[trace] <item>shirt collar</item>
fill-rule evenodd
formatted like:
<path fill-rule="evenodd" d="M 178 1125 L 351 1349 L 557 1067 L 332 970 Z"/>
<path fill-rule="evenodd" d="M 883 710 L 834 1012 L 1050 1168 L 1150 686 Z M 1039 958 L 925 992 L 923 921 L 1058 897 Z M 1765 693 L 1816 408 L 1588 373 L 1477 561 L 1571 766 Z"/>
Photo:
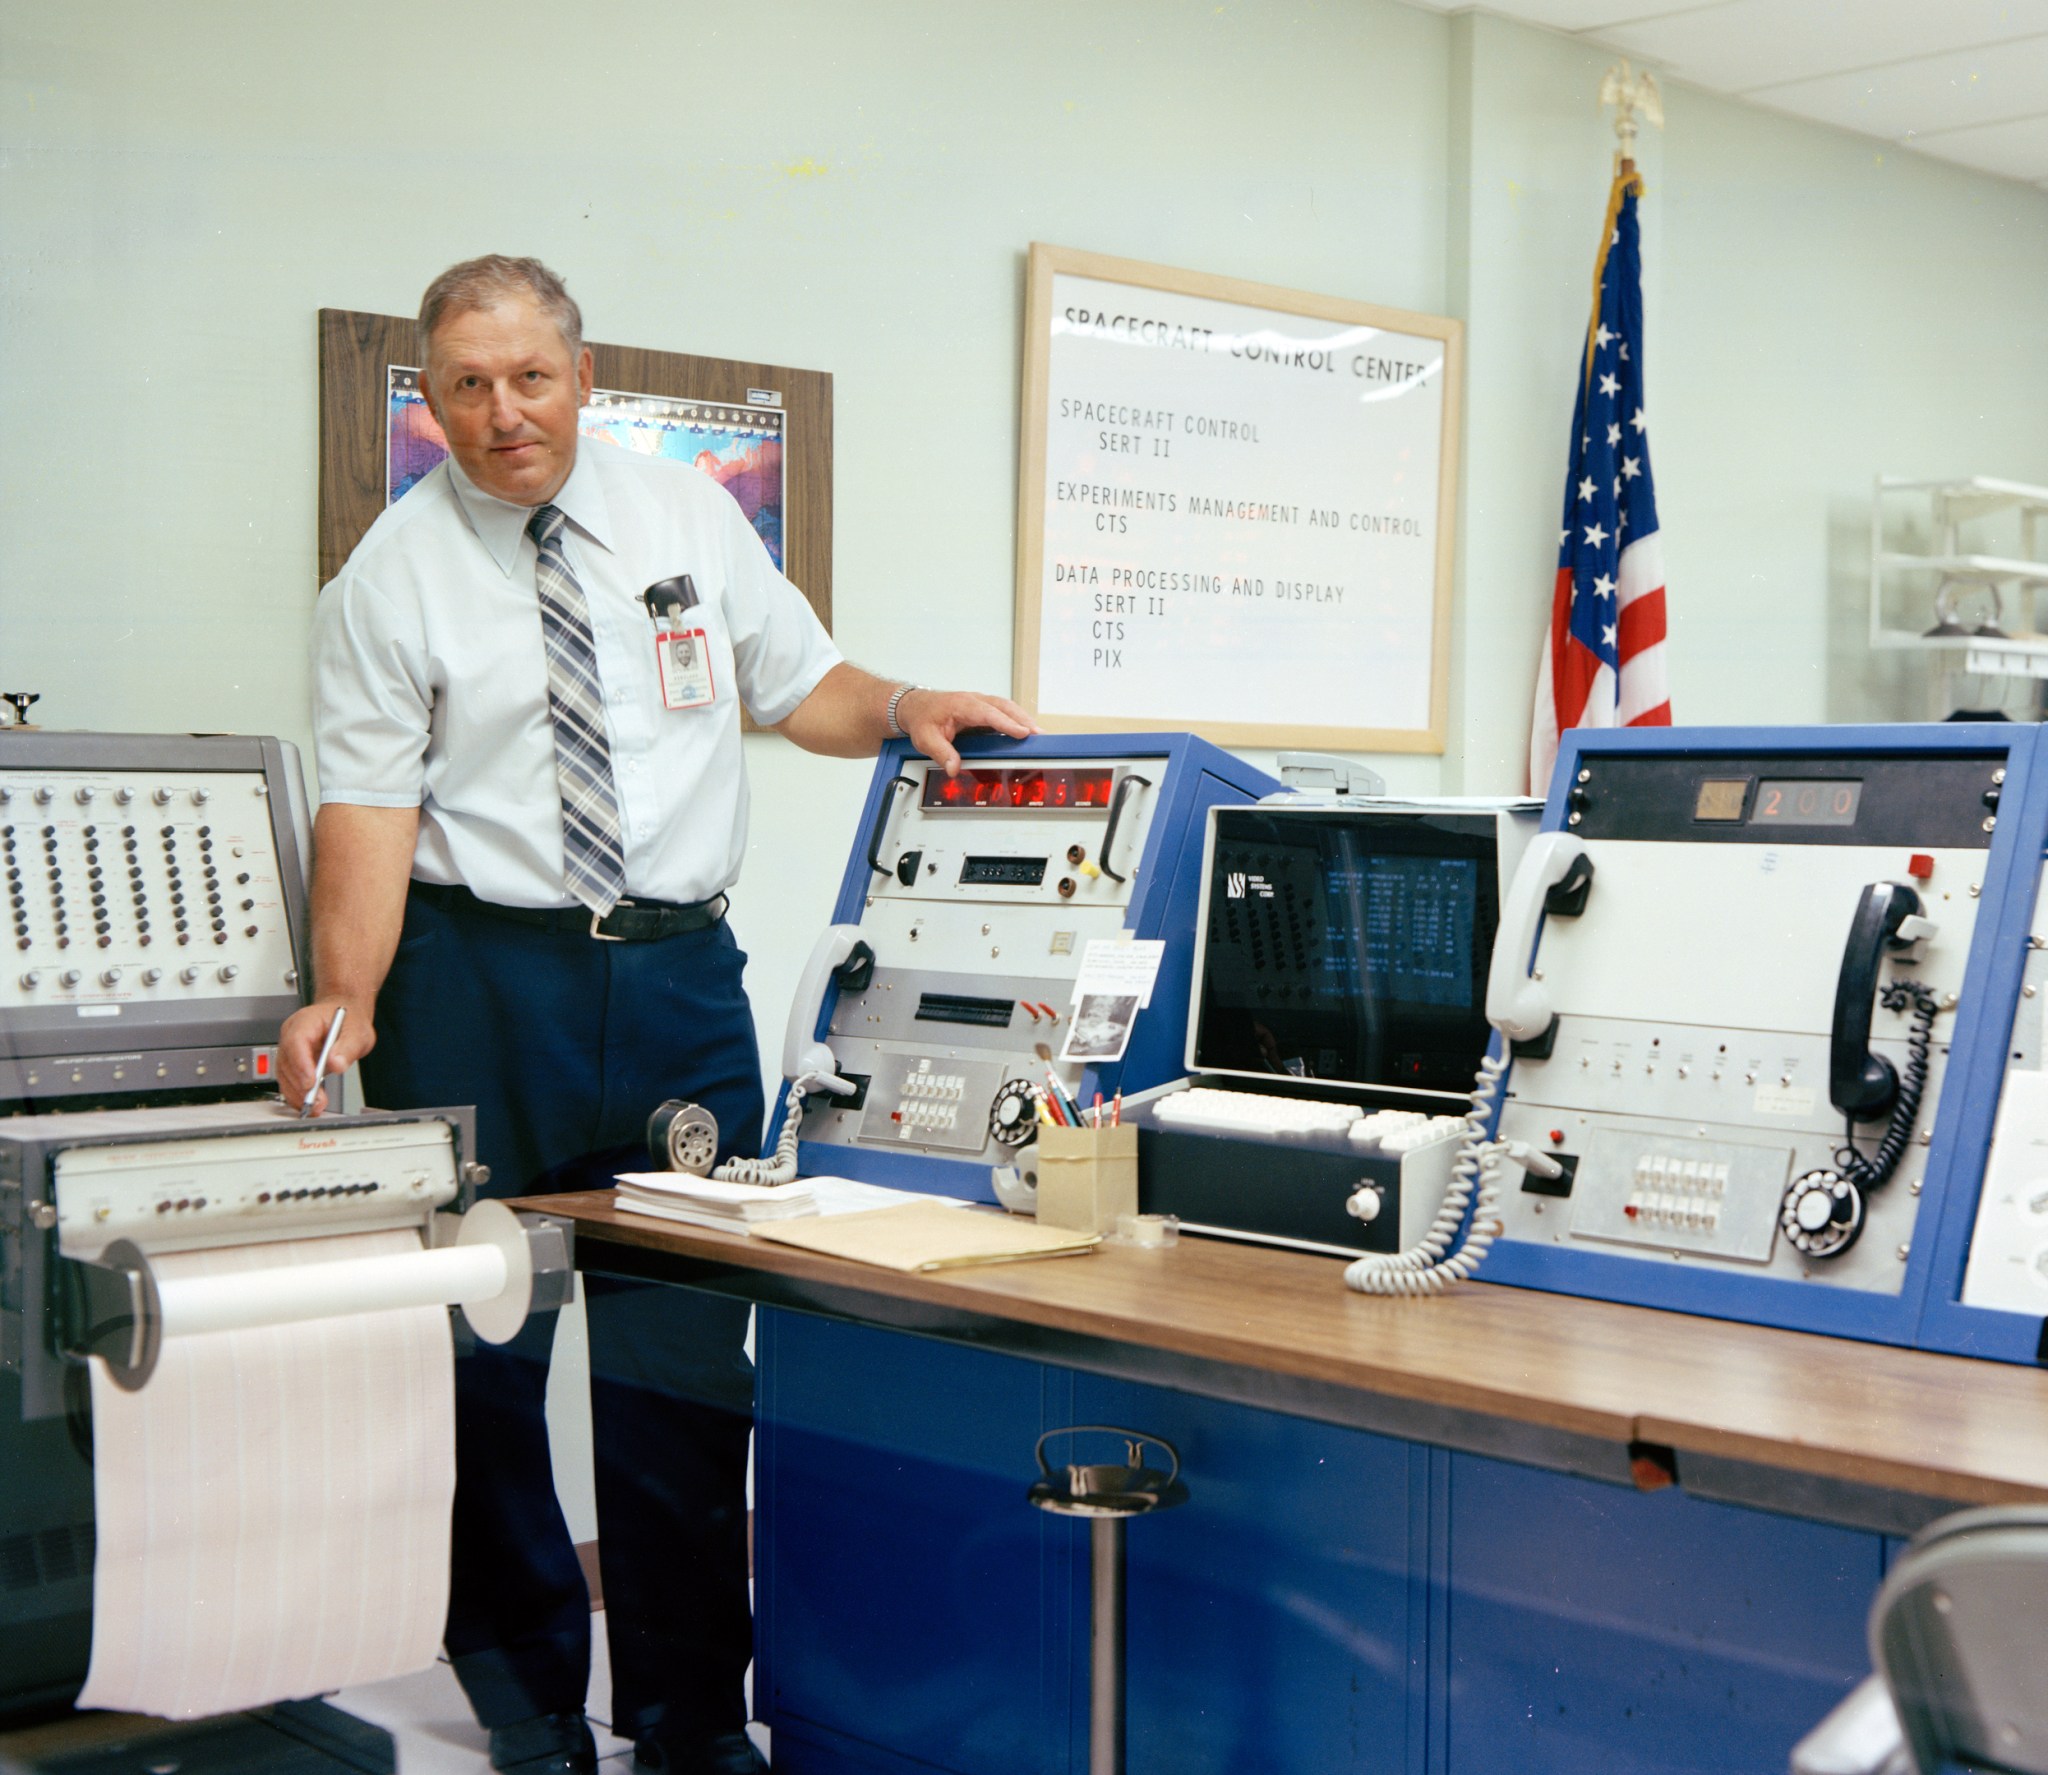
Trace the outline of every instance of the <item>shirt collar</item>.
<path fill-rule="evenodd" d="M 452 455 L 446 459 L 451 485 L 471 526 L 503 572 L 510 576 L 519 562 L 520 546 L 534 508 L 510 504 L 483 491 L 466 475 Z M 608 508 L 590 440 L 580 438 L 570 475 L 550 502 L 562 511 L 572 526 L 609 551 L 614 548 Z"/>

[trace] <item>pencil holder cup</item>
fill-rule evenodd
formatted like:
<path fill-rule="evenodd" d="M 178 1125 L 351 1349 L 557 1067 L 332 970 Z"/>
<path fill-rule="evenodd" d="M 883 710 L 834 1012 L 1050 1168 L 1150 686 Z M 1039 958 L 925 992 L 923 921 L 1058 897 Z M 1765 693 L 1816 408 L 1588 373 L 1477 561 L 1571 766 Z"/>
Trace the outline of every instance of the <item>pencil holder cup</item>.
<path fill-rule="evenodd" d="M 1138 1128 L 1133 1124 L 1099 1127 L 1042 1126 L 1038 1131 L 1038 1183 L 1036 1217 L 1040 1223 L 1065 1229 L 1111 1233 L 1120 1214 L 1135 1214 L 1138 1202 Z"/>

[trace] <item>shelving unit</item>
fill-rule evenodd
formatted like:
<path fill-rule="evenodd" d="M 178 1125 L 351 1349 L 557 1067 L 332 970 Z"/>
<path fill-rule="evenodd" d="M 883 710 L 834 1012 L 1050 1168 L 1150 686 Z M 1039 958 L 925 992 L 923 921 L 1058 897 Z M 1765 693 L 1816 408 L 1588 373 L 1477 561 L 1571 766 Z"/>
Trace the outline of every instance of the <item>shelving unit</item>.
<path fill-rule="evenodd" d="M 2048 488 L 1985 476 L 1942 481 L 1878 477 L 1872 505 L 1869 637 L 1873 649 L 1930 649 L 1963 656 L 1946 664 L 1970 673 L 2048 679 L 2048 635 L 2036 630 L 2035 593 L 2048 585 L 2048 561 L 2041 546 L 2048 537 Z M 1887 547 L 1887 518 L 1900 515 L 1900 502 L 1912 502 L 1935 545 L 1930 552 Z M 1973 548 L 1989 519 L 2016 517 L 2018 552 L 2010 555 Z M 1905 627 L 1888 618 L 1902 605 L 1914 609 L 1927 626 Z M 1966 610 L 1962 603 L 1971 593 L 1988 594 L 1989 609 Z"/>

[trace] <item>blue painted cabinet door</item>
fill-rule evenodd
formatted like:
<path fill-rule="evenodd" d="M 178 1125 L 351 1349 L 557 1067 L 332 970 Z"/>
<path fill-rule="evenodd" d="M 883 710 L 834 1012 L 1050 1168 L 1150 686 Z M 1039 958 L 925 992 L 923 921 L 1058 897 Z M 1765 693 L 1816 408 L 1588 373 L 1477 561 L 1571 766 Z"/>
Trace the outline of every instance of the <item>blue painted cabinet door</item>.
<path fill-rule="evenodd" d="M 1739 1775 L 1783 1775 L 1792 1748 L 1869 1669 L 1863 1623 L 1883 1571 L 1885 1546 L 1877 1535 L 1703 1501 L 1675 1489 L 1649 1494 L 1466 1455 L 1452 1455 L 1448 1518 L 1448 1768 L 1456 1775 Z"/>
<path fill-rule="evenodd" d="M 1081 1376 L 1075 1379 L 1076 1418 L 1162 1435 L 1179 1450 L 1191 1496 L 1184 1506 L 1127 1525 L 1127 1747 L 1133 1775 L 1169 1770 L 1175 1775 L 1395 1775 L 1421 1768 L 1420 1713 L 1410 1722 L 1410 1681 L 1420 1696 L 1428 1605 L 1410 1532 L 1426 1479 L 1427 1450 L 1380 1437 L 1144 1386 Z M 1087 1527 L 1067 1526 L 1076 1552 L 1073 1772 L 1086 1771 Z"/>
<path fill-rule="evenodd" d="M 1026 1501 L 1034 1448 L 1053 1388 L 1055 1412 L 1065 1407 L 1068 1377 L 1035 1364 L 787 1312 L 762 1311 L 757 1326 L 761 1421 L 756 1446 L 757 1713 L 772 1727 L 777 1775 L 936 1769 L 967 1775 L 1065 1775 L 1068 1624 L 1065 1537 Z"/>

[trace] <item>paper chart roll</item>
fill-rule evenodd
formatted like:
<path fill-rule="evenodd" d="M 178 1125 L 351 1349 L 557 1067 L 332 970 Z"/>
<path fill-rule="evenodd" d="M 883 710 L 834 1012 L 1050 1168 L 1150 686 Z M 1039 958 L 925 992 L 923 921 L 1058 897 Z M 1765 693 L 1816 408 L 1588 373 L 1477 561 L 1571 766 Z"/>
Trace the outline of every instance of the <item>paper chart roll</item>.
<path fill-rule="evenodd" d="M 168 1338 L 406 1307 L 441 1306 L 493 1297 L 505 1288 L 507 1273 L 504 1254 L 492 1245 L 457 1245 L 426 1251 L 412 1239 L 409 1251 L 306 1265 L 287 1264 L 224 1275 L 167 1277 L 164 1259 L 156 1262 L 163 1337 Z"/>
<path fill-rule="evenodd" d="M 315 1694 L 425 1668 L 436 1658 L 445 1619 L 454 1470 L 452 1348 L 446 1307 L 432 1303 L 168 1337 L 148 1385 L 127 1393 L 92 1361 L 97 1533 L 92 1661 L 79 1705 L 191 1718 Z M 415 1232 L 387 1231 L 174 1254 L 153 1260 L 160 1291 L 187 1311 L 246 1312 L 261 1292 L 254 1273 L 283 1271 L 312 1297 L 334 1292 L 345 1277 L 393 1276 L 443 1252 L 423 1253 Z M 233 1286 L 197 1288 L 222 1277 Z"/>

